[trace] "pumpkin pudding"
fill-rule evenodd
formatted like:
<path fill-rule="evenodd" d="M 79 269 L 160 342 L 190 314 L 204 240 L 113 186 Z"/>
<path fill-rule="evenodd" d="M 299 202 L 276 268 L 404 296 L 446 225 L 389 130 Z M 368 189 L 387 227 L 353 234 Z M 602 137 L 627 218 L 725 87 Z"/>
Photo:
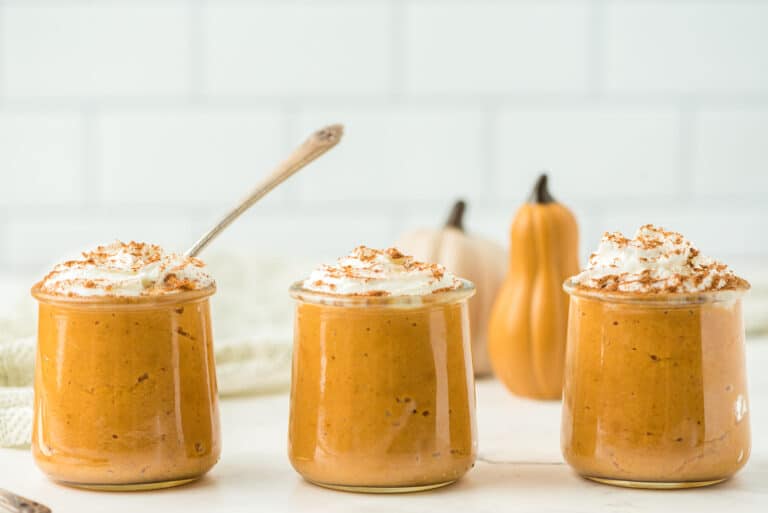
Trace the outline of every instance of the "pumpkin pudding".
<path fill-rule="evenodd" d="M 114 243 L 83 254 L 83 258 L 60 264 L 31 290 L 39 305 L 39 315 L 32 450 L 37 465 L 52 479 L 68 485 L 102 489 L 149 489 L 178 485 L 200 477 L 216 463 L 221 451 L 209 304 L 216 287 L 201 261 L 163 252 L 157 245 Z"/>
<path fill-rule="evenodd" d="M 471 359 L 467 301 L 474 291 L 474 286 L 447 273 L 441 266 L 419 263 L 391 248 L 383 252 L 361 246 L 335 264 L 319 268 L 307 280 L 292 285 L 291 294 L 297 300 L 289 430 L 289 454 L 292 465 L 304 478 L 319 485 L 346 490 L 378 492 L 417 491 L 452 483 L 473 467 L 476 453 L 475 399 Z"/>
<path fill-rule="evenodd" d="M 723 264 L 703 256 L 681 235 L 648 225 L 641 227 L 634 239 L 607 233 L 587 269 L 564 284 L 571 296 L 562 421 L 562 450 L 567 461 L 579 474 L 597 481 L 631 487 L 674 488 L 703 486 L 723 481 L 737 472 L 747 461 L 751 449 L 741 299 L 749 284 Z"/>

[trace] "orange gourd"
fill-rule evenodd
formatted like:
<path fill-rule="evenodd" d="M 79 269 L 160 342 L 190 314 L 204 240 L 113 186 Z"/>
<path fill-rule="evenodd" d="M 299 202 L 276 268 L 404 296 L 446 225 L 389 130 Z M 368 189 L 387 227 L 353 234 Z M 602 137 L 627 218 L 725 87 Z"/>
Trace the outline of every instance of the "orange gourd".
<path fill-rule="evenodd" d="M 518 395 L 539 399 L 556 399 L 561 396 L 569 298 L 561 288 L 565 279 L 578 273 L 578 228 L 575 218 L 569 209 L 554 200 L 547 188 L 547 175 L 542 175 L 537 182 L 531 197 L 516 213 L 510 232 L 509 271 L 496 297 L 491 314 L 488 333 L 490 359 L 495 375 L 509 390 Z"/>

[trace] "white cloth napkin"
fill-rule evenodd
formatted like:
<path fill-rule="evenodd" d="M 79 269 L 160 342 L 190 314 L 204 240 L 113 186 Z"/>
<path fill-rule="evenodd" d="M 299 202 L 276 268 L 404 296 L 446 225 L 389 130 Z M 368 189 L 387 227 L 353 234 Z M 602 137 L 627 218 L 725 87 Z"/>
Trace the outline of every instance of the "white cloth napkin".
<path fill-rule="evenodd" d="M 32 386 L 34 361 L 35 339 L 24 326 L 28 321 L 17 315 L 12 317 L 0 318 L 0 447 L 19 447 L 28 444 L 31 436 L 32 412 Z"/>
<path fill-rule="evenodd" d="M 310 267 L 306 264 L 282 259 L 267 259 L 250 254 L 230 252 L 215 254 L 207 258 L 210 270 L 217 281 L 218 291 L 212 299 L 212 313 L 214 329 L 214 346 L 220 396 L 240 395 L 250 393 L 269 393 L 286 390 L 290 377 L 291 355 L 292 305 L 287 290 L 291 282 L 305 274 Z M 0 447 L 23 447 L 29 444 L 31 435 L 36 316 L 35 304 L 26 294 L 27 286 L 18 291 L 18 300 L 7 301 L 0 311 Z"/>

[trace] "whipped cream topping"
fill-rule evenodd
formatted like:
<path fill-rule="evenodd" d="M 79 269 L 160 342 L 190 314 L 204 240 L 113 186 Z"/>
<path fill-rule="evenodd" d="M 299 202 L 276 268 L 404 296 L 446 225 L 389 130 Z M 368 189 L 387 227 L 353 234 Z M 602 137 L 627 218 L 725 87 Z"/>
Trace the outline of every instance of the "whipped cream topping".
<path fill-rule="evenodd" d="M 136 242 L 124 243 L 117 241 L 109 245 L 99 246 L 93 250 L 82 253 L 82 259 L 67 261 L 56 265 L 50 273 L 44 277 L 40 285 L 40 290 L 48 294 L 68 296 L 133 296 L 160 295 L 186 290 L 202 289 L 213 285 L 214 281 L 205 270 L 205 265 L 201 260 L 173 253 L 166 253 L 160 246 Z"/>
<path fill-rule="evenodd" d="M 590 256 L 587 268 L 571 280 L 578 285 L 586 288 L 613 291 L 645 293 L 685 293 L 748 288 L 749 284 L 741 278 L 737 277 L 727 265 L 700 254 L 690 241 L 677 232 L 668 231 L 652 225 L 641 226 L 632 240 L 617 232 L 604 234 L 597 251 Z"/>
<path fill-rule="evenodd" d="M 459 288 L 462 282 L 452 274 L 448 273 L 443 266 L 416 261 L 413 257 L 407 256 L 394 248 L 380 250 L 358 245 L 349 255 L 339 258 L 336 264 L 325 264 L 314 270 L 303 283 L 305 289 L 339 295 L 374 296 L 421 296 Z"/>

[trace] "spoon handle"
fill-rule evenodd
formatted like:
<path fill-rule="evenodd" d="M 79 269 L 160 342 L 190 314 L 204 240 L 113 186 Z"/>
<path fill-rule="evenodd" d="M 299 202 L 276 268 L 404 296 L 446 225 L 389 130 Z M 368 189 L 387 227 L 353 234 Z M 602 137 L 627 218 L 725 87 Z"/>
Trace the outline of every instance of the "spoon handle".
<path fill-rule="evenodd" d="M 343 134 L 343 125 L 338 124 L 328 126 L 315 132 L 303 143 L 292 152 L 287 159 L 280 164 L 256 186 L 257 187 L 211 229 L 200 238 L 184 255 L 191 257 L 195 257 L 223 230 L 260 199 L 288 178 L 335 146 L 340 140 Z"/>
<path fill-rule="evenodd" d="M 0 512 L 6 513 L 51 513 L 51 509 L 46 506 L 3 489 L 0 489 Z"/>

